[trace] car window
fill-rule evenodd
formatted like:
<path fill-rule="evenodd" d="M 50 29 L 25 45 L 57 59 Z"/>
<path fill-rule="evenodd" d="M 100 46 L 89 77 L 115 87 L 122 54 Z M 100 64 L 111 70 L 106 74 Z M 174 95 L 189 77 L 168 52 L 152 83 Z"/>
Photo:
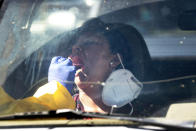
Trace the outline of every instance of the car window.
<path fill-rule="evenodd" d="M 0 37 L 1 41 L 0 46 L 0 84 L 8 95 L 15 99 L 22 99 L 31 97 L 43 86 L 49 84 L 53 80 L 59 82 L 70 94 L 73 98 L 77 108 L 76 111 L 107 113 L 111 112 L 129 115 L 136 117 L 181 118 L 189 118 L 184 116 L 178 117 L 170 112 L 179 112 L 176 103 L 180 104 L 184 103 L 188 104 L 195 103 L 195 88 L 196 72 L 195 65 L 196 53 L 195 51 L 196 33 L 194 29 L 183 29 L 180 24 L 181 16 L 188 11 L 192 11 L 195 17 L 196 1 L 192 0 L 151 0 L 147 1 L 143 0 L 124 0 L 120 1 L 110 0 L 42 0 L 25 1 L 23 0 L 3 0 L 1 8 L 0 26 L 1 32 Z M 193 111 L 189 116 L 194 116 L 195 112 Z M 59 66 L 63 60 L 65 65 Z M 183 16 L 182 20 L 186 21 Z"/>

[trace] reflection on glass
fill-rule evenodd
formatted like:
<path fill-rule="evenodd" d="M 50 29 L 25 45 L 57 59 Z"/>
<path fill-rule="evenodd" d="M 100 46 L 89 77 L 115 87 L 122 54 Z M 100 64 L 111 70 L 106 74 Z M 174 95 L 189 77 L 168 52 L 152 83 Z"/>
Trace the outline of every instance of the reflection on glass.
<path fill-rule="evenodd" d="M 32 24 L 32 25 L 30 29 L 30 32 L 33 33 L 43 33 L 45 31 L 46 27 L 46 25 L 41 23 L 36 23 Z"/>
<path fill-rule="evenodd" d="M 76 17 L 75 16 L 72 12 L 66 11 L 58 11 L 60 12 L 55 12 L 50 15 L 47 20 L 48 20 L 48 23 L 53 26 L 61 28 L 68 29 L 72 28 L 75 24 Z"/>

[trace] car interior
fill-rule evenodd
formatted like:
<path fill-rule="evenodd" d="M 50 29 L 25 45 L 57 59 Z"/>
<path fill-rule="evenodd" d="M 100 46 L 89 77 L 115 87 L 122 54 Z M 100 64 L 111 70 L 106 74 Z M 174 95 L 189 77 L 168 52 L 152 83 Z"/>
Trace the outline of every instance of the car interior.
<path fill-rule="evenodd" d="M 142 45 L 147 49 L 140 52 L 137 51 L 137 47 L 133 47 L 133 52 L 140 54 L 135 57 L 139 59 L 143 57 L 147 64 L 143 63 L 145 75 L 143 80 L 144 86 L 142 91 L 138 98 L 132 102 L 134 109 L 132 116 L 139 117 L 173 117 L 172 110 L 177 110 L 179 106 L 178 103 L 189 103 L 194 104 L 196 99 L 196 54 L 194 50 L 195 39 L 194 36 L 196 34 L 195 30 L 195 26 L 193 22 L 187 25 L 185 19 L 192 19 L 189 14 L 196 16 L 196 0 L 190 0 L 191 2 L 185 2 L 186 0 L 168 0 L 150 3 L 137 6 L 129 7 L 125 8 L 99 16 L 100 19 L 106 23 L 111 23 L 115 24 L 119 23 L 133 26 L 136 29 L 140 32 L 144 39 L 146 45 Z M 53 56 L 66 56 L 71 52 L 71 47 L 74 43 L 74 39 L 76 30 L 74 30 L 62 33 L 46 43 L 41 47 L 35 51 L 22 61 L 7 78 L 3 86 L 7 93 L 11 96 L 17 99 L 24 98 L 32 96 L 39 87 L 47 83 L 47 75 L 50 62 Z M 130 40 L 131 32 L 129 28 L 120 28 L 121 32 L 125 34 L 128 40 L 129 38 Z M 179 105 L 181 109 L 191 108 L 195 107 L 195 105 L 187 106 Z M 178 104 L 177 108 L 173 106 Z M 136 46 L 140 46 L 137 43 Z"/>

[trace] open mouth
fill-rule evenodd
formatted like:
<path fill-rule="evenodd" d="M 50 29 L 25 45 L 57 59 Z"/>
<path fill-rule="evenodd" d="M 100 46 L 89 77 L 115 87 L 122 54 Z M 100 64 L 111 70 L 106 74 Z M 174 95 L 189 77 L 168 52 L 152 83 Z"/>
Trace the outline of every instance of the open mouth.
<path fill-rule="evenodd" d="M 87 76 L 87 74 L 85 72 L 85 67 L 83 62 L 81 58 L 77 56 L 68 56 L 71 58 L 73 65 L 74 66 L 76 66 L 79 70 L 80 68 L 80 73 L 76 73 L 76 76 L 79 76 L 83 78 L 84 80 Z"/>
<path fill-rule="evenodd" d="M 82 68 L 83 66 L 84 65 L 82 60 L 80 60 L 82 59 L 77 56 L 69 56 L 71 59 L 74 67 L 75 66 L 79 68 Z"/>

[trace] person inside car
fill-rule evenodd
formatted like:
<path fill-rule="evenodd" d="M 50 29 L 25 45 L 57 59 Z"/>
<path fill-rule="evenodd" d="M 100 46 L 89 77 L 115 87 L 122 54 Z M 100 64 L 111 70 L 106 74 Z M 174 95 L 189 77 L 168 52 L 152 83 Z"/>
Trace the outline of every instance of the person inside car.
<path fill-rule="evenodd" d="M 95 18 L 87 22 L 80 28 L 78 30 L 74 41 L 75 43 L 72 48 L 72 52 L 67 59 L 61 56 L 55 57 L 52 60 L 49 68 L 48 77 L 49 82 L 55 80 L 61 83 L 70 93 L 73 96 L 76 103 L 76 110 L 80 110 L 86 112 L 92 112 L 107 113 L 111 111 L 111 107 L 105 104 L 102 99 L 103 86 L 101 83 L 106 81 L 110 74 L 116 70 L 122 68 L 121 60 L 120 62 L 118 55 L 119 54 L 125 69 L 130 70 L 138 80 L 142 81 L 147 78 L 145 78 L 147 72 L 146 72 L 150 60 L 150 56 L 147 49 L 145 42 L 140 33 L 132 26 L 118 23 L 113 24 L 111 23 L 105 23 L 99 19 Z M 131 109 L 130 105 L 127 104 L 121 108 L 115 110 L 115 112 L 120 113 L 129 113 Z M 73 92 L 74 84 L 78 90 L 78 92 L 74 94 Z"/>

